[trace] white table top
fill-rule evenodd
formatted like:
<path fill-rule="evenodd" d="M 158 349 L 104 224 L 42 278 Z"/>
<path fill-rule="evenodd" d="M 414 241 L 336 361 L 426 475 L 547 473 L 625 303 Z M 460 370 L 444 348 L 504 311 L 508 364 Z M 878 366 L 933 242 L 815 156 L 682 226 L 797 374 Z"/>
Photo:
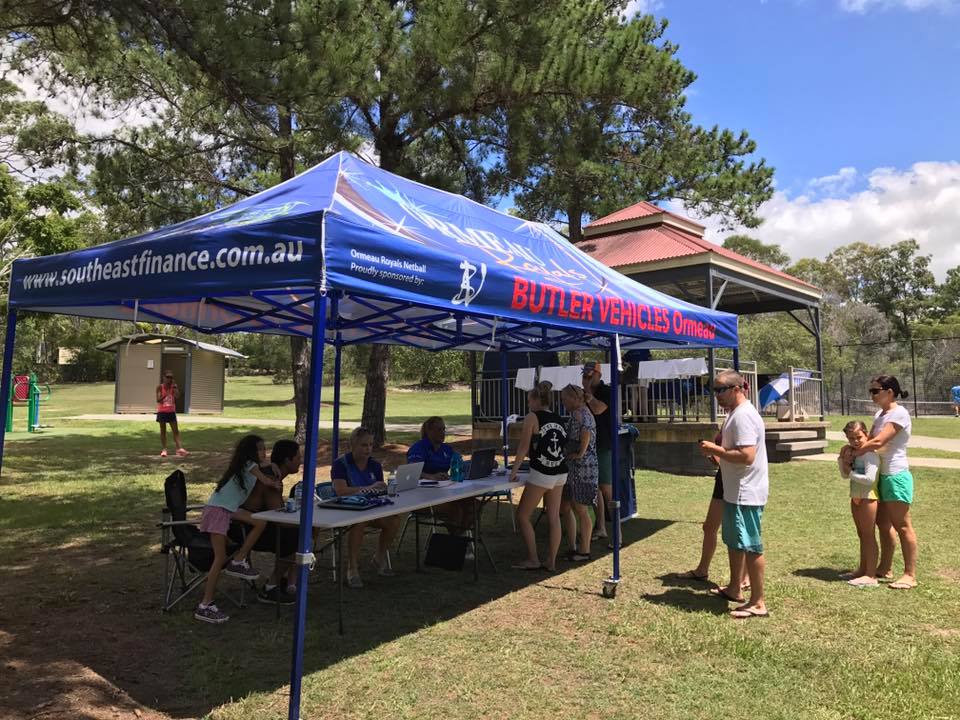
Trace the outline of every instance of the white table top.
<path fill-rule="evenodd" d="M 483 479 L 454 483 L 446 487 L 422 487 L 402 492 L 398 495 L 389 497 L 393 504 L 376 507 L 368 510 L 354 510 L 327 508 L 315 506 L 313 516 L 313 527 L 325 529 L 341 528 L 359 523 L 414 511 L 449 502 L 506 490 L 522 488 L 528 473 L 519 473 L 518 482 L 509 482 L 509 475 L 493 476 Z M 300 522 L 300 512 L 289 513 L 282 510 L 274 510 L 255 513 L 254 518 L 280 524 L 298 526 Z"/>

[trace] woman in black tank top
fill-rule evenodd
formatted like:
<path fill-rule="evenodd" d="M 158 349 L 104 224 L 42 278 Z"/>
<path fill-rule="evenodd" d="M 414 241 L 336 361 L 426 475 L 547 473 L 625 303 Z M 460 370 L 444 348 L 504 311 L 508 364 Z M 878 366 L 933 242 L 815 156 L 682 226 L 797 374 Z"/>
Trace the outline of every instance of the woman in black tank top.
<path fill-rule="evenodd" d="M 552 385 L 548 382 L 541 382 L 532 390 L 528 392 L 528 405 L 530 410 L 524 418 L 521 436 L 511 475 L 511 481 L 517 482 L 520 464 L 529 453 L 530 470 L 517 511 L 517 520 L 527 551 L 527 558 L 524 562 L 513 565 L 514 569 L 554 571 L 561 538 L 560 516 L 559 512 L 563 486 L 566 481 L 567 467 L 564 458 L 564 449 L 566 442 L 565 424 L 560 416 L 551 410 L 552 398 Z M 539 559 L 534 530 L 529 516 L 543 499 L 549 526 L 549 545 L 543 564 Z"/>

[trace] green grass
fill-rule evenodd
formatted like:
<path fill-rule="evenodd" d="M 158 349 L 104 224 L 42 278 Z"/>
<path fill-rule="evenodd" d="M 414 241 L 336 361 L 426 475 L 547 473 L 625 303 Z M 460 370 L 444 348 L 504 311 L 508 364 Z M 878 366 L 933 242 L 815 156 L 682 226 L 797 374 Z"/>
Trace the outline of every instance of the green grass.
<path fill-rule="evenodd" d="M 615 602 L 599 597 L 600 581 L 611 572 L 608 556 L 550 577 L 506 569 L 522 555 L 505 509 L 497 522 L 488 508 L 485 533 L 502 572 L 483 571 L 478 584 L 466 573 L 414 573 L 410 533 L 389 580 L 366 573 L 367 588 L 346 592 L 347 635 L 337 636 L 334 587 L 325 571 L 310 585 L 303 711 L 310 718 L 623 718 L 704 719 L 727 715 L 776 719 L 960 718 L 960 562 L 956 550 L 956 472 L 918 469 L 914 519 L 920 542 L 920 588 L 903 594 L 884 589 L 857 591 L 837 581 L 837 572 L 855 563 L 856 539 L 848 508 L 847 487 L 830 465 L 791 463 L 771 466 L 771 499 L 764 516 L 770 619 L 734 623 L 702 584 L 677 582 L 663 575 L 694 566 L 712 480 L 640 471 L 637 476 L 642 518 L 626 523 L 621 585 Z M 176 463 L 154 457 L 155 428 L 145 425 L 63 421 L 56 432 L 10 438 L 0 485 L 0 560 L 6 581 L 0 584 L 0 668 L 44 652 L 35 672 L 59 673 L 61 667 L 86 666 L 146 707 L 175 717 L 206 716 L 220 720 L 285 717 L 293 615 L 256 604 L 234 612 L 226 627 L 197 624 L 186 608 L 163 616 L 157 610 L 162 564 L 154 524 L 162 499 L 162 479 Z M 236 429 L 202 425 L 190 427 L 192 455 L 185 461 L 191 501 L 205 499 L 236 435 Z M 30 709 L 83 682 L 70 674 L 56 684 L 0 673 L 0 697 L 26 693 Z M 718 580 L 724 575 L 725 558 L 718 554 L 711 569 Z M 276 428 L 260 428 L 269 439 L 278 435 Z M 122 701 L 104 695 L 103 706 Z M 266 555 L 256 563 L 269 570 Z"/>
<path fill-rule="evenodd" d="M 960 419 L 950 416 L 942 417 L 928 417 L 912 418 L 912 434 L 917 435 L 955 439 L 960 438 Z M 827 418 L 830 423 L 830 430 L 841 431 L 846 423 L 852 420 L 862 420 L 869 428 L 872 422 L 872 416 L 844 416 L 834 415 Z M 905 405 L 910 409 L 909 404 Z"/>
<path fill-rule="evenodd" d="M 915 447 L 910 449 L 909 456 L 912 458 L 927 458 L 950 459 L 960 460 L 960 452 L 956 452 L 925 448 L 921 447 Z M 831 453 L 839 453 L 840 449 L 847 443 L 840 441 L 828 441 L 828 445 L 824 452 Z"/>
<path fill-rule="evenodd" d="M 271 377 L 228 377 L 225 387 L 224 417 L 294 421 L 295 413 L 291 384 L 276 385 Z M 391 387 L 387 400 L 387 422 L 407 424 L 420 422 L 432 414 L 443 414 L 448 424 L 470 424 L 470 390 L 438 391 L 409 390 Z M 58 419 L 86 414 L 103 414 L 114 413 L 114 383 L 88 383 L 53 386 L 51 399 L 41 407 L 41 423 L 52 424 Z M 364 388 L 359 386 L 344 386 L 341 390 L 341 418 L 350 421 L 359 420 L 362 414 Z M 321 420 L 332 420 L 333 387 L 323 387 L 321 394 L 322 403 Z M 25 427 L 26 408 L 15 407 L 15 430 L 20 431 Z"/>

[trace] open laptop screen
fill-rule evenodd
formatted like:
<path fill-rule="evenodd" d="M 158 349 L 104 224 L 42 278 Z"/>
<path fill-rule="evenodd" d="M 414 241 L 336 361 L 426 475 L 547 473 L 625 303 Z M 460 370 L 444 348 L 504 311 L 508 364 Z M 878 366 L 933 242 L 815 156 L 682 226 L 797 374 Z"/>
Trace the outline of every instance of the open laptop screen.
<path fill-rule="evenodd" d="M 473 451 L 471 458 L 468 480 L 473 480 L 485 478 L 491 475 L 496 465 L 495 457 L 496 453 L 496 448 L 487 448 Z"/>

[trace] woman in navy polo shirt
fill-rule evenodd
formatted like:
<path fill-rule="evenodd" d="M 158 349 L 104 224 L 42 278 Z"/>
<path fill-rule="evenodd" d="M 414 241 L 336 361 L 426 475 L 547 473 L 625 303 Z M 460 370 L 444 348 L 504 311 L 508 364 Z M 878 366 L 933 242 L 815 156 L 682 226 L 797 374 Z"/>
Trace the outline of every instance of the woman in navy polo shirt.
<path fill-rule="evenodd" d="M 336 459 L 331 468 L 331 479 L 337 496 L 352 495 L 385 489 L 382 465 L 371 457 L 373 446 L 373 433 L 366 428 L 358 427 L 352 433 L 350 439 L 350 452 Z M 349 587 L 359 588 L 363 586 L 359 571 L 359 556 L 365 530 L 369 526 L 380 528 L 377 551 L 374 560 L 374 566 L 381 577 L 394 575 L 389 563 L 388 548 L 399 530 L 400 519 L 397 515 L 352 525 L 348 532 L 348 554 L 347 583 Z"/>
<path fill-rule="evenodd" d="M 432 416 L 421 425 L 421 440 L 411 445 L 407 452 L 407 463 L 424 462 L 422 477 L 430 479 L 448 479 L 451 462 L 455 452 L 451 446 L 445 443 L 445 423 L 442 417 Z M 475 510 L 473 498 L 441 504 L 435 507 L 434 512 L 444 519 L 447 528 L 451 534 L 460 535 L 474 526 Z"/>

